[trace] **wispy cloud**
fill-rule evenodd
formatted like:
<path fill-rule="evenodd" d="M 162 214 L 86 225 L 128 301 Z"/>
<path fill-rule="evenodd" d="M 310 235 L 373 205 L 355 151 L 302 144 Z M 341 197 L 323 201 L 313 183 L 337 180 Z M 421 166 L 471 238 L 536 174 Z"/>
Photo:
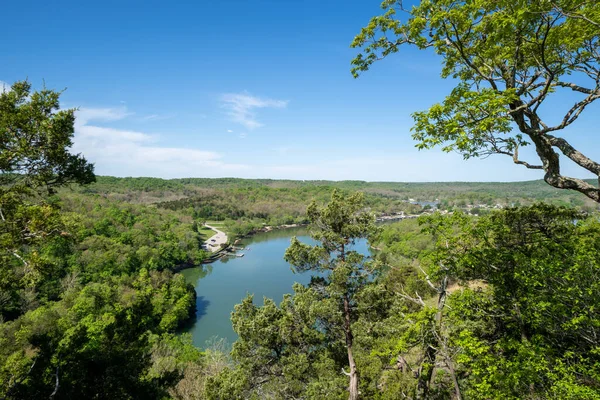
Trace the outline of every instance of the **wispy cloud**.
<path fill-rule="evenodd" d="M 80 108 L 76 113 L 75 133 L 73 151 L 82 154 L 96 165 L 97 173 L 121 176 L 149 176 L 174 177 L 199 176 L 220 176 L 240 173 L 246 169 L 246 165 L 225 163 L 219 153 L 199 149 L 159 146 L 160 135 L 136 131 L 103 126 L 103 123 L 123 120 L 132 115 L 125 107 L 117 108 Z"/>
<path fill-rule="evenodd" d="M 176 115 L 172 114 L 163 115 L 157 114 L 149 114 L 151 115 L 140 116 L 138 121 L 143 122 L 160 121 L 170 119 L 174 117 Z"/>
<path fill-rule="evenodd" d="M 133 114 L 134 113 L 129 112 L 125 106 L 123 106 L 116 108 L 79 108 L 76 113 L 76 124 L 80 126 L 88 125 L 88 122 L 93 120 L 97 122 L 107 122 L 121 120 Z"/>
<path fill-rule="evenodd" d="M 229 133 L 233 133 L 233 130 L 230 129 L 226 131 Z"/>
<path fill-rule="evenodd" d="M 243 93 L 235 93 L 225 94 L 221 96 L 221 101 L 223 108 L 225 108 L 232 121 L 240 124 L 250 130 L 258 128 L 265 125 L 258 121 L 255 112 L 256 109 L 269 108 L 286 108 L 288 101 L 257 97 L 245 92 Z"/>
<path fill-rule="evenodd" d="M 161 115 L 160 117 L 158 114 L 152 114 L 150 115 L 144 116 L 139 119 L 142 121 L 150 121 L 154 120 L 161 119 Z"/>

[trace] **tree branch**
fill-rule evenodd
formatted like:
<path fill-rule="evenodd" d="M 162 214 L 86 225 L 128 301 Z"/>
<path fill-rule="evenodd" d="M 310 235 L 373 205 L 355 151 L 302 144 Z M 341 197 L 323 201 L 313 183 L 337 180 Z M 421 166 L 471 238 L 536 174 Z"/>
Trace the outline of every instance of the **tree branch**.
<path fill-rule="evenodd" d="M 540 165 L 532 165 L 527 162 L 520 160 L 519 161 L 518 154 L 518 145 L 517 145 L 512 155 L 513 161 L 515 164 L 522 165 L 529 169 L 535 169 L 542 170 L 544 166 Z M 506 153 L 509 154 L 510 156 L 510 153 Z"/>
<path fill-rule="evenodd" d="M 551 3 L 553 7 L 557 12 L 566 17 L 583 20 L 595 26 L 600 28 L 600 23 L 592 20 L 586 16 L 581 14 L 577 14 L 570 12 L 565 11 L 565 10 L 560 7 L 555 3 Z"/>
<path fill-rule="evenodd" d="M 577 85 L 573 83 L 559 81 L 555 83 L 557 84 L 555 85 L 566 88 L 570 88 L 574 91 L 575 91 L 590 95 L 595 93 L 598 92 L 598 89 L 594 90 L 590 89 Z"/>
<path fill-rule="evenodd" d="M 59 384 L 59 366 L 56 367 L 55 376 L 55 386 L 54 391 L 50 394 L 49 398 L 52 399 L 57 393 L 60 385 Z"/>
<path fill-rule="evenodd" d="M 600 176 L 600 164 L 592 160 L 577 150 L 568 143 L 565 139 L 547 134 L 546 136 L 549 140 L 551 145 L 560 149 L 562 153 L 574 162 L 583 168 L 595 174 L 596 175 Z"/>
<path fill-rule="evenodd" d="M 551 127 L 546 128 L 541 130 L 540 133 L 543 134 L 563 129 L 573 123 L 579 116 L 589 104 L 600 98 L 600 91 L 596 91 L 585 98 L 585 99 L 578 102 L 567 112 L 563 118 L 562 122 L 558 125 Z"/>

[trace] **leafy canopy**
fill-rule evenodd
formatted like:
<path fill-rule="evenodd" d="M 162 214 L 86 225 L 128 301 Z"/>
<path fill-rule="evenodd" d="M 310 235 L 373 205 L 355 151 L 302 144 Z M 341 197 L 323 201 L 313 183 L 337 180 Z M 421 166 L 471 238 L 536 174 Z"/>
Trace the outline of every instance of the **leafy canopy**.
<path fill-rule="evenodd" d="M 403 45 L 413 45 L 420 49 L 432 48 L 442 59 L 441 77 L 457 79 L 457 85 L 445 99 L 428 110 L 414 113 L 413 137 L 420 149 L 442 146 L 445 151 L 457 151 L 467 158 L 503 154 L 511 157 L 515 163 L 533 169 L 544 170 L 546 183 L 558 188 L 576 190 L 600 203 L 600 189 L 583 180 L 561 175 L 559 153 L 594 175 L 600 175 L 600 163 L 592 160 L 555 133 L 569 127 L 594 102 L 600 98 L 600 2 L 585 0 L 475 0 L 471 1 L 423 0 L 409 10 L 404 7 L 402 0 L 385 0 L 381 6 L 387 11 L 383 15 L 372 18 L 370 22 L 353 41 L 352 47 L 362 47 L 363 51 L 352 62 L 355 78 L 377 61 L 399 51 Z M 525 161 L 519 158 L 519 148 L 532 144 L 535 148 L 539 163 Z M 562 113 L 546 109 L 545 105 L 558 99 L 564 108 Z M 407 17 L 403 23 L 398 15 Z"/>
<path fill-rule="evenodd" d="M 71 183 L 84 184 L 94 182 L 93 165 L 88 163 L 83 156 L 70 154 L 69 150 L 74 132 L 75 110 L 59 110 L 60 106 L 59 102 L 60 92 L 45 89 L 31 93 L 31 83 L 23 81 L 14 83 L 10 90 L 0 93 L 0 182 L 3 191 L 8 190 L 5 186 L 9 185 L 10 190 L 20 189 L 25 190 L 44 188 L 51 192 L 55 187 Z"/>
<path fill-rule="evenodd" d="M 52 194 L 57 187 L 73 182 L 84 184 L 94 181 L 93 167 L 81 155 L 74 155 L 69 152 L 74 131 L 74 110 L 59 110 L 59 92 L 45 89 L 33 93 L 29 82 L 16 82 L 11 88 L 0 93 L 0 265 L 0 318 L 10 319 L 31 308 L 42 286 L 48 282 L 50 277 L 63 275 L 58 266 L 68 244 L 69 237 L 58 211 L 58 205 L 43 195 Z"/>

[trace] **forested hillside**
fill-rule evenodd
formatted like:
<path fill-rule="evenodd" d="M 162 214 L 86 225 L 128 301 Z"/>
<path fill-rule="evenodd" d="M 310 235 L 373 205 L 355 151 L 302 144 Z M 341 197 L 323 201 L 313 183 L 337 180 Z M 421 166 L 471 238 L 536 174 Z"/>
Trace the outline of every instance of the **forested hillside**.
<path fill-rule="evenodd" d="M 175 201 L 172 206 L 181 208 L 197 199 L 199 204 L 203 200 L 210 204 L 213 201 L 235 203 L 242 207 L 248 203 L 260 210 L 260 206 L 252 203 L 275 203 L 288 206 L 300 199 L 305 208 L 311 198 L 325 200 L 333 188 L 352 192 L 361 191 L 367 194 L 366 200 L 369 205 L 382 210 L 392 203 L 381 204 L 385 201 L 380 199 L 407 201 L 411 199 L 418 201 L 429 201 L 440 200 L 444 206 L 463 206 L 467 204 L 486 204 L 493 205 L 530 204 L 536 201 L 544 201 L 564 205 L 571 205 L 593 209 L 597 208 L 594 202 L 572 192 L 552 188 L 543 181 L 513 182 L 427 182 L 421 183 L 345 181 L 307 181 L 227 178 L 215 179 L 192 178 L 167 180 L 155 178 L 120 178 L 99 176 L 94 184 L 76 191 L 86 193 L 93 193 L 133 203 L 153 203 Z M 175 202 L 184 199 L 182 203 Z M 299 206 L 296 210 L 302 212 Z"/>
<path fill-rule="evenodd" d="M 550 188 L 542 182 L 504 183 L 390 183 L 216 179 L 175 179 L 95 177 L 85 159 L 53 158 L 50 147 L 34 155 L 26 145 L 19 150 L 38 163 L 68 171 L 59 182 L 50 175 L 4 169 L 0 200 L 3 262 L 0 337 L 0 379 L 4 398 L 172 398 L 176 399 L 293 398 L 503 398 L 600 398 L 596 298 L 600 228 L 595 205 L 571 193 Z M 192 346 L 189 336 L 178 334 L 177 329 L 194 315 L 196 292 L 174 269 L 201 264 L 207 255 L 200 247 L 207 237 L 202 225 L 206 220 L 218 220 L 233 239 L 269 225 L 308 223 L 317 246 L 310 246 L 293 239 L 285 257 L 297 273 L 318 274 L 307 286 L 296 284 L 280 305 L 269 299 L 243 298 L 232 314 L 232 325 L 239 337 L 231 350 L 219 344 L 202 350 Z M 419 218 L 378 226 L 374 224 L 376 216 L 389 213 L 424 214 Z M 14 109 L 13 114 L 26 113 L 55 99 L 48 91 Z M 377 255 L 368 257 L 345 247 L 358 238 L 368 238 Z M 26 83 L 0 96 L 6 104 L 29 95 Z M 37 116 L 42 121 L 68 117 L 68 112 Z M 63 140 L 68 143 L 68 123 Z M 445 213 L 431 213 L 436 206 Z"/>
<path fill-rule="evenodd" d="M 170 272 L 177 264 L 198 262 L 204 257 L 198 243 L 201 239 L 191 219 L 170 211 L 148 207 L 139 207 L 94 196 L 56 196 L 58 190 L 75 184 L 86 185 L 96 181 L 92 167 L 83 156 L 68 153 L 73 133 L 74 110 L 59 110 L 59 93 L 44 89 L 35 93 L 28 82 L 18 82 L 0 95 L 0 228 L 0 397 L 15 399 L 51 398 L 161 398 L 176 381 L 180 363 L 163 363 L 168 354 L 180 354 L 199 359 L 200 353 L 173 333 L 195 310 L 195 291 L 183 278 Z"/>
<path fill-rule="evenodd" d="M 0 83 L 0 399 L 104 400 L 600 400 L 600 163 L 598 149 L 600 82 L 600 0 L 413 0 L 384 0 L 379 14 L 369 19 L 350 43 L 348 24 L 360 21 L 370 2 L 304 1 L 202 2 L 7 2 L 3 3 L 2 72 Z M 416 151 L 436 148 L 464 159 L 498 157 L 526 175 L 485 162 L 455 168 L 460 159 Z M 116 177 L 100 174 L 173 176 L 261 176 L 266 179 Z M 337 73 L 346 61 L 354 78 L 370 73 L 353 87 Z M 373 181 L 267 179 L 267 177 L 359 178 Z M 434 180 L 497 178 L 511 182 L 433 182 Z M 38 90 L 14 75 L 32 76 L 43 83 Z M 40 68 L 57 87 L 75 87 L 74 92 L 49 89 Z M 426 182 L 380 182 L 417 176 Z M 414 142 L 408 150 L 403 136 L 409 132 Z M 348 61 L 347 44 L 358 53 Z M 540 180 L 516 182 L 525 175 Z"/>
<path fill-rule="evenodd" d="M 375 228 L 372 215 L 352 212 L 357 196 L 345 197 L 337 193 L 323 209 L 313 203 L 308 209 L 317 246 L 310 246 L 293 239 L 285 256 L 298 273 L 326 272 L 306 286 L 296 284 L 279 305 L 271 299 L 257 300 L 250 295 L 237 305 L 231 319 L 239 338 L 233 345 L 230 362 L 226 362 L 226 350 L 207 349 L 211 357 L 193 373 L 186 375 L 175 389 L 202 388 L 202 396 L 211 399 L 250 398 L 485 399 L 599 399 L 598 340 L 595 331 L 600 317 L 595 302 L 600 293 L 596 277 L 599 267 L 600 226 L 598 215 L 587 216 L 569 208 L 541 204 L 495 211 L 481 218 L 458 213 L 444 216 L 437 214 Z M 373 245 L 379 249 L 375 257 L 365 257 L 345 247 L 368 232 Z M 193 394 L 179 392 L 182 399 L 194 398 Z"/>

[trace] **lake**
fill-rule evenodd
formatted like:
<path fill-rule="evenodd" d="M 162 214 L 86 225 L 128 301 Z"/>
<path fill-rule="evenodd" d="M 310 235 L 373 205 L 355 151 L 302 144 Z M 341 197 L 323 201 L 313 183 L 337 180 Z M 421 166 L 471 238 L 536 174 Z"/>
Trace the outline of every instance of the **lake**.
<path fill-rule="evenodd" d="M 292 293 L 292 286 L 295 281 L 304 284 L 310 283 L 310 273 L 294 274 L 283 258 L 292 236 L 297 236 L 304 243 L 315 244 L 308 236 L 306 228 L 290 228 L 257 234 L 244 240 L 240 246 L 245 247 L 244 257 L 235 257 L 219 260 L 214 263 L 184 270 L 180 272 L 187 280 L 195 286 L 197 294 L 197 307 L 196 320 L 187 327 L 186 331 L 192 334 L 194 345 L 203 348 L 207 342 L 215 338 L 224 338 L 231 345 L 237 337 L 231 326 L 230 316 L 235 306 L 249 293 L 254 295 L 255 304 L 263 305 L 263 297 L 273 298 L 278 304 L 283 298 L 283 294 Z M 361 240 L 356 243 L 354 249 L 364 254 L 369 254 L 367 240 Z"/>

